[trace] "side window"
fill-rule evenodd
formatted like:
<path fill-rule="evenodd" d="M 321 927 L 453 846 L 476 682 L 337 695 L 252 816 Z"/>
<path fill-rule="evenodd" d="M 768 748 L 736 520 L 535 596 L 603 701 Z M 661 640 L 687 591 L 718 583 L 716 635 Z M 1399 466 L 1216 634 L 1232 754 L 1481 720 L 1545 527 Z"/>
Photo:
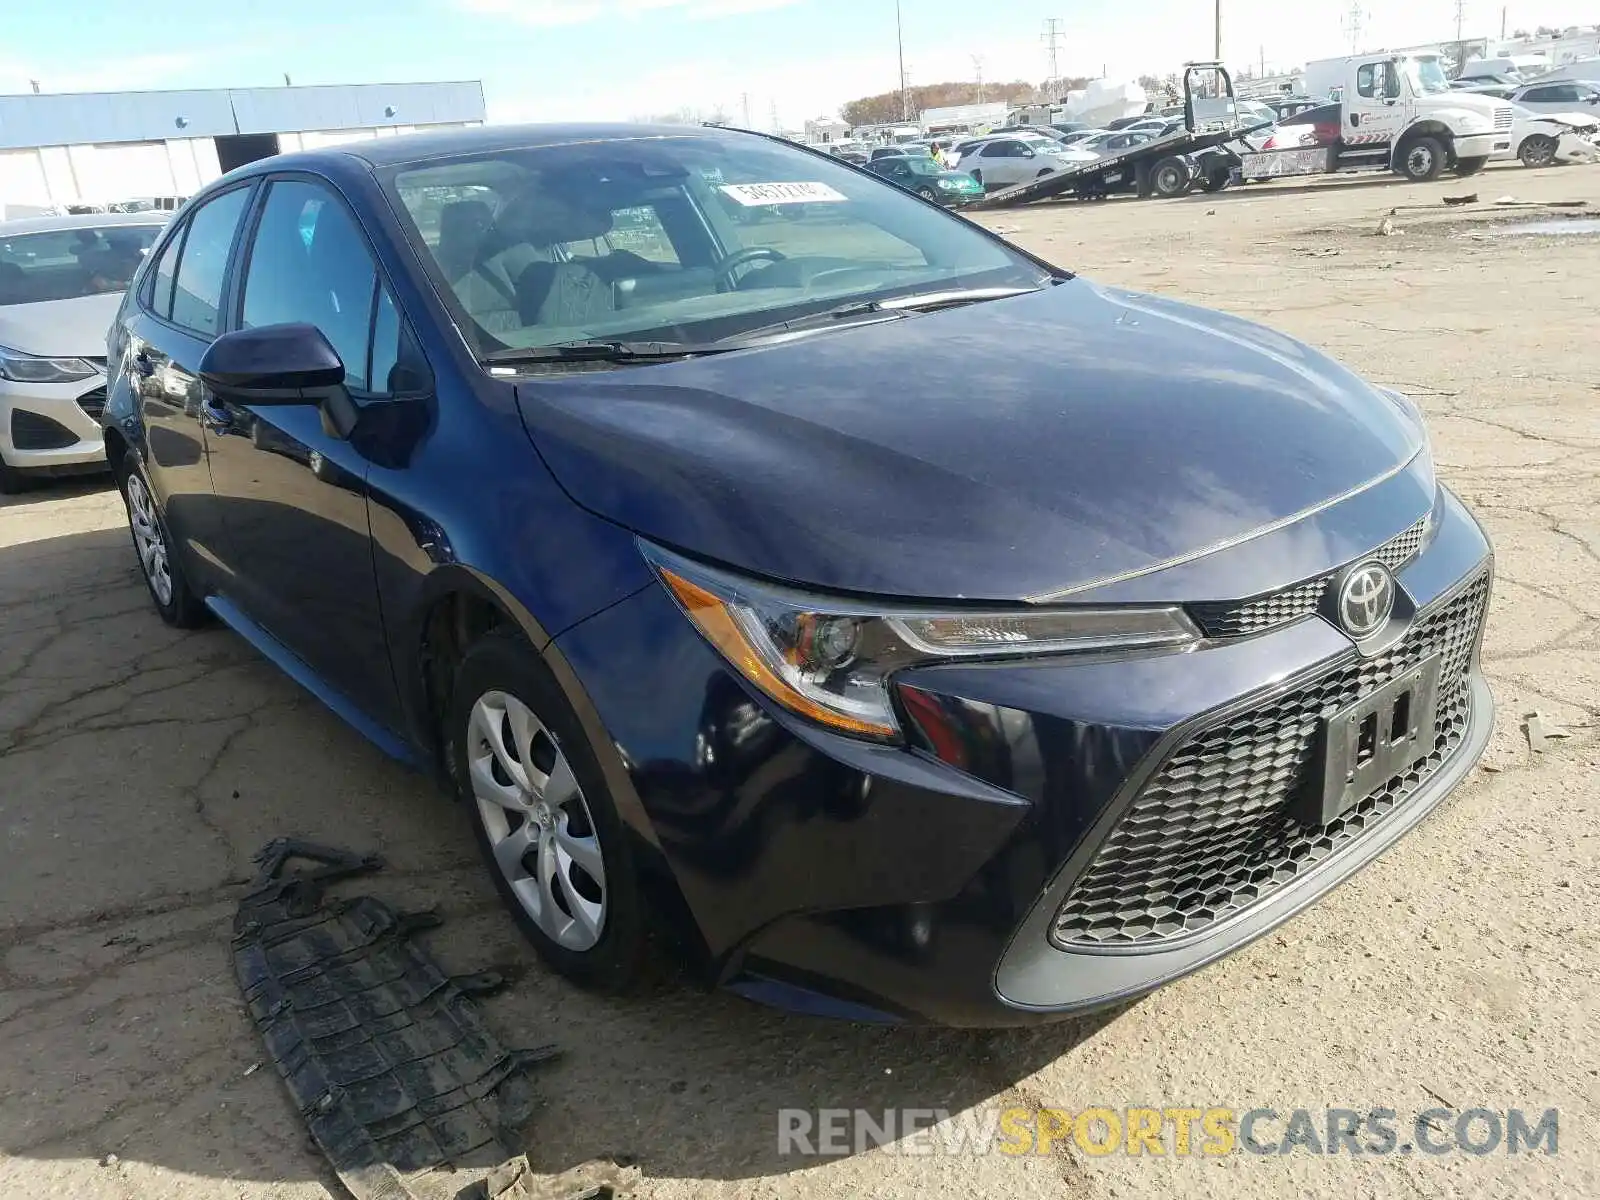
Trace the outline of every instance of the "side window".
<path fill-rule="evenodd" d="M 250 194 L 249 187 L 240 187 L 204 203 L 190 219 L 177 268 L 170 315 L 173 322 L 205 337 L 219 333 L 219 317 L 223 280 L 239 222 Z"/>
<path fill-rule="evenodd" d="M 347 386 L 356 391 L 369 390 L 370 339 L 377 274 L 365 237 L 342 204 L 322 185 L 294 180 L 272 182 L 252 244 L 244 291 L 242 323 L 246 328 L 303 321 L 319 328 L 345 364 Z M 380 375 L 376 386 L 383 391 L 384 381 Z"/>
<path fill-rule="evenodd" d="M 992 157 L 999 158 L 1012 156 L 1014 152 L 1013 148 L 1015 143 L 1004 141 L 992 142 L 983 148 L 982 157 Z"/>
<path fill-rule="evenodd" d="M 1367 98 L 1374 98 L 1377 92 L 1377 77 L 1379 64 L 1369 64 L 1359 66 L 1357 77 L 1357 91 L 1360 96 Z"/>
<path fill-rule="evenodd" d="M 374 316 L 370 367 L 368 371 L 371 392 L 388 395 L 417 392 L 427 387 L 430 377 L 420 350 L 408 325 L 404 322 L 388 289 L 380 286 Z"/>
<path fill-rule="evenodd" d="M 147 307 L 154 314 L 164 319 L 170 319 L 171 313 L 175 266 L 180 248 L 187 231 L 187 224 L 175 230 L 151 270 L 151 282 L 146 288 Z"/>

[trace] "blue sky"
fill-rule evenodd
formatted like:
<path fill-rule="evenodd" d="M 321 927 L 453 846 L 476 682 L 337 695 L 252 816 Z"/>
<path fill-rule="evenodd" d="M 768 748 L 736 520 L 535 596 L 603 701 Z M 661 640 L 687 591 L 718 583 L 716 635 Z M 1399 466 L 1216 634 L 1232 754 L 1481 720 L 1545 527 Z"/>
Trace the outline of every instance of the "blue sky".
<path fill-rule="evenodd" d="M 833 108 L 843 100 L 896 86 L 893 0 L 276 0 L 234 7 L 196 0 L 62 0 L 40 3 L 8 2 L 0 54 L 0 92 L 24 91 L 33 77 L 51 91 L 276 84 L 288 71 L 296 84 L 482 78 L 493 120 L 625 118 L 690 109 L 742 121 L 747 97 L 752 124 L 767 126 L 774 104 L 786 128 Z M 1165 72 L 1185 59 L 1210 55 L 1212 0 L 1121 0 L 1116 4 L 1026 0 L 984 5 L 971 0 L 904 0 L 907 64 L 913 83 L 974 77 L 973 54 L 983 57 L 986 77 L 1042 79 L 1049 71 L 1041 33 L 1045 17 L 1061 17 L 1065 34 L 1060 67 L 1069 74 Z M 1341 26 L 1350 0 L 1224 0 L 1224 56 L 1235 65 L 1265 57 L 1269 66 L 1340 53 L 1349 45 Z M 1369 45 L 1401 45 L 1454 36 L 1455 0 L 1364 1 Z M 1523 0 L 1509 5 L 1511 27 L 1600 20 L 1595 0 Z M 1498 33 L 1501 5 L 1468 0 L 1466 33 Z"/>

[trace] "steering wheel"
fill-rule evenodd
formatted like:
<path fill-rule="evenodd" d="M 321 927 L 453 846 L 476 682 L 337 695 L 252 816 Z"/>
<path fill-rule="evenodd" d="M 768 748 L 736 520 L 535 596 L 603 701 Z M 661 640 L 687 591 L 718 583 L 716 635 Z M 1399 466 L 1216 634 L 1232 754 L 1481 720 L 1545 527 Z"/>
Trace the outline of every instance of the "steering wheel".
<path fill-rule="evenodd" d="M 720 291 L 733 288 L 732 273 L 740 267 L 756 261 L 768 261 L 777 262 L 784 261 L 787 256 L 776 250 L 769 247 L 748 247 L 725 256 L 713 267 L 716 283 Z"/>

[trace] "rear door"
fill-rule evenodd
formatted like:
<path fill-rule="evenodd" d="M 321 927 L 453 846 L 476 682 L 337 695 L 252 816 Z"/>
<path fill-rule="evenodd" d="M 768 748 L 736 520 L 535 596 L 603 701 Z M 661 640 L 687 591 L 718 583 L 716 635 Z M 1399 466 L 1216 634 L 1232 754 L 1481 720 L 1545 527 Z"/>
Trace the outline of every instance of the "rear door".
<path fill-rule="evenodd" d="M 201 577 L 192 580 L 203 592 L 213 587 L 221 559 L 223 531 L 215 506 L 202 422 L 206 396 L 197 374 L 199 360 L 220 331 L 222 302 L 230 259 L 254 187 L 252 182 L 213 195 L 185 216 L 158 250 L 152 269 L 145 274 L 127 329 L 126 369 L 137 394 L 144 432 L 143 458 L 171 536 L 186 550 L 185 564 Z"/>

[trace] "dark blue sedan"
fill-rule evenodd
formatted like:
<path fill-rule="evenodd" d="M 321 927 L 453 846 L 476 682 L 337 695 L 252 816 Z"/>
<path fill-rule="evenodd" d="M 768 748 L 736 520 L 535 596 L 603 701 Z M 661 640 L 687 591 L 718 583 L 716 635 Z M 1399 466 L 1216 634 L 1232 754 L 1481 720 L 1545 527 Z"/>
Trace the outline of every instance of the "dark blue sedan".
<path fill-rule="evenodd" d="M 1264 934 L 1370 860 L 1432 809 L 1480 756 L 1492 717 L 1477 659 L 1492 570 L 1484 532 L 1436 477 L 1419 411 L 1298 342 L 1246 321 L 1077 279 L 867 173 L 771 138 L 720 129 L 587 126 L 464 130 L 269 159 L 227 175 L 190 201 L 145 260 L 111 332 L 106 441 L 155 608 L 174 626 L 220 618 L 377 744 L 443 779 L 469 809 L 495 883 L 529 940 L 555 969 L 589 986 L 621 990 L 635 977 L 649 927 L 668 925 L 706 979 L 775 1004 L 862 1018 L 1000 1024 L 1081 1011 L 1142 993 Z"/>

